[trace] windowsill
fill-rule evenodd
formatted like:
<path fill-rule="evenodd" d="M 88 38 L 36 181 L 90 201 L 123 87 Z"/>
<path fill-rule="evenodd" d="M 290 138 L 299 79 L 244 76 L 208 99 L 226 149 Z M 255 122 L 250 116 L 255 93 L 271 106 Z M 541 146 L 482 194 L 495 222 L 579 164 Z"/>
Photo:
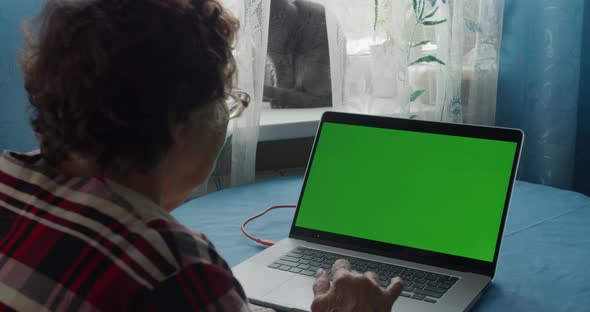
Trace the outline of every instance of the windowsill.
<path fill-rule="evenodd" d="M 292 139 L 310 137 L 314 137 L 321 117 L 324 112 L 332 110 L 332 107 L 326 107 L 324 108 L 296 109 L 275 109 L 265 108 L 261 111 L 260 122 L 260 128 L 259 141 L 270 141 Z"/>
<path fill-rule="evenodd" d="M 263 107 L 260 118 L 259 142 L 294 139 L 313 137 L 315 136 L 319 122 L 323 113 L 327 111 L 355 112 L 359 113 L 358 110 L 348 109 L 344 107 L 336 109 L 332 107 L 301 109 L 270 109 L 269 103 L 263 103 Z M 419 116 L 423 116 L 431 114 L 435 112 L 435 107 L 431 105 L 413 103 L 411 107 L 411 113 Z M 396 112 L 393 110 L 391 116 L 397 116 Z M 371 114 L 376 112 L 365 112 Z"/>

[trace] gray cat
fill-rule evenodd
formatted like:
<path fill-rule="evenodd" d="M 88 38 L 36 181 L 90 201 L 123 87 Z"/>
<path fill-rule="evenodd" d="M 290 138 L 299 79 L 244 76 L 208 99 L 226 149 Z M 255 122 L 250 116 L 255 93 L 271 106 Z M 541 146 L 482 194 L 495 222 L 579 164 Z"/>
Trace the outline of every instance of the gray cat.
<path fill-rule="evenodd" d="M 308 108 L 332 106 L 329 47 L 326 23 L 325 8 L 320 4 L 303 0 L 272 0 L 271 2 L 267 59 L 264 92 L 265 101 L 270 101 L 272 108 Z"/>

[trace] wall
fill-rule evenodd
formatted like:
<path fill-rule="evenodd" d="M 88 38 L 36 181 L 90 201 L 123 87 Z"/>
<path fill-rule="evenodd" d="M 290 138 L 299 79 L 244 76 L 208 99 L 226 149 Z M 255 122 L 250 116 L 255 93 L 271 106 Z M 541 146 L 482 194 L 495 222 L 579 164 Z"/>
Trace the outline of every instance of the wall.
<path fill-rule="evenodd" d="M 577 145 L 576 149 L 577 153 L 575 168 L 577 174 L 575 180 L 575 190 L 582 192 L 586 194 L 590 195 L 590 2 L 586 2 L 585 6 L 583 39 L 581 72 L 580 87 L 578 110 L 578 122 Z"/>
<path fill-rule="evenodd" d="M 23 83 L 23 79 L 17 64 L 17 54 L 22 44 L 21 21 L 34 15 L 40 8 L 41 0 L 2 0 L 0 4 L 0 150 L 8 149 L 19 151 L 28 151 L 34 149 L 37 145 L 29 125 L 29 115 Z"/>

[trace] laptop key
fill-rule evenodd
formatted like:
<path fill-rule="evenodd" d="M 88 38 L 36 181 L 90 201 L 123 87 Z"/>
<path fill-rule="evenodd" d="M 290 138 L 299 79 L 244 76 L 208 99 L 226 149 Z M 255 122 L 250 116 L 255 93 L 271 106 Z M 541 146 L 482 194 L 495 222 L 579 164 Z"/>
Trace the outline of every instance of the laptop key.
<path fill-rule="evenodd" d="M 416 279 L 415 282 L 421 284 L 426 284 L 428 281 L 424 279 Z"/>
<path fill-rule="evenodd" d="M 312 261 L 301 259 L 303 260 L 299 260 L 299 263 L 302 264 L 308 264 Z"/>
<path fill-rule="evenodd" d="M 420 279 L 424 278 L 425 274 L 424 272 L 416 272 L 414 276 L 417 278 L 421 278 Z"/>
<path fill-rule="evenodd" d="M 285 255 L 291 257 L 296 258 L 300 258 L 304 255 L 298 253 L 290 252 Z"/>
<path fill-rule="evenodd" d="M 438 292 L 443 293 L 441 294 L 445 294 L 446 293 L 448 289 L 445 289 L 437 288 Z"/>
<path fill-rule="evenodd" d="M 376 273 L 380 276 L 390 276 L 394 273 L 388 271 L 376 270 L 374 271 L 369 269 L 369 271 L 372 271 Z"/>
<path fill-rule="evenodd" d="M 423 301 L 431 303 L 436 303 L 437 301 L 433 299 L 429 298 L 424 298 Z"/>
<path fill-rule="evenodd" d="M 436 287 L 443 289 L 448 289 L 453 285 L 446 283 L 441 283 Z"/>
<path fill-rule="evenodd" d="M 289 272 L 298 273 L 302 271 L 300 268 L 291 268 L 289 271 Z"/>
<path fill-rule="evenodd" d="M 424 295 L 416 294 L 415 293 L 412 297 L 412 299 L 422 300 L 426 297 Z"/>
<path fill-rule="evenodd" d="M 288 256 L 284 256 L 280 258 L 280 259 L 284 261 L 288 261 L 297 263 L 299 260 L 300 259 Z"/>
<path fill-rule="evenodd" d="M 289 271 L 292 267 L 284 265 L 281 266 L 277 269 L 285 271 Z"/>
<path fill-rule="evenodd" d="M 442 296 L 442 294 L 438 292 L 430 291 L 422 289 L 414 289 L 414 293 L 431 297 L 437 298 L 441 298 Z"/>
<path fill-rule="evenodd" d="M 416 288 L 421 289 L 423 289 L 425 286 L 425 284 L 419 284 L 421 283 L 414 282 L 413 286 Z"/>
<path fill-rule="evenodd" d="M 308 276 L 315 276 L 316 272 L 315 272 L 311 270 L 304 270 L 300 272 L 300 274 Z"/>
<path fill-rule="evenodd" d="M 274 269 L 281 267 L 280 266 L 280 264 L 274 263 L 271 264 L 267 266 Z"/>
<path fill-rule="evenodd" d="M 276 260 L 278 261 L 273 262 L 280 265 L 284 265 L 294 267 L 298 266 L 298 264 L 293 262 L 281 260 Z"/>
<path fill-rule="evenodd" d="M 447 291 L 445 290 L 444 290 L 428 285 L 424 287 L 424 290 L 436 292 L 443 294 Z"/>
<path fill-rule="evenodd" d="M 402 291 L 400 294 L 400 296 L 409 298 L 410 296 L 411 298 L 412 294 L 407 292 Z"/>
<path fill-rule="evenodd" d="M 301 264 L 297 267 L 302 269 L 305 270 L 309 269 L 310 266 L 305 264 Z"/>

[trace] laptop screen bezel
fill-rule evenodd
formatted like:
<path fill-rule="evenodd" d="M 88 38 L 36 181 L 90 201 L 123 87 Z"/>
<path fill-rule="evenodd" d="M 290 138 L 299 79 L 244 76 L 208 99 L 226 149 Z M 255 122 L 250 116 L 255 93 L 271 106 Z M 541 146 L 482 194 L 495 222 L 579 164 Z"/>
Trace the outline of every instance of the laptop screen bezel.
<path fill-rule="evenodd" d="M 493 278 L 495 272 L 510 199 L 518 167 L 524 134 L 519 129 L 514 129 L 457 124 L 414 120 L 386 117 L 334 112 L 327 112 L 323 114 L 318 128 L 305 174 L 304 180 L 290 231 L 289 237 L 326 245 L 379 255 L 433 266 L 485 275 Z M 325 122 L 389 129 L 401 130 L 475 138 L 512 142 L 517 144 L 507 191 L 497 238 L 493 261 L 489 262 L 392 244 L 353 237 L 304 228 L 296 226 L 296 222 L 307 183 L 310 170 L 323 126 Z"/>

